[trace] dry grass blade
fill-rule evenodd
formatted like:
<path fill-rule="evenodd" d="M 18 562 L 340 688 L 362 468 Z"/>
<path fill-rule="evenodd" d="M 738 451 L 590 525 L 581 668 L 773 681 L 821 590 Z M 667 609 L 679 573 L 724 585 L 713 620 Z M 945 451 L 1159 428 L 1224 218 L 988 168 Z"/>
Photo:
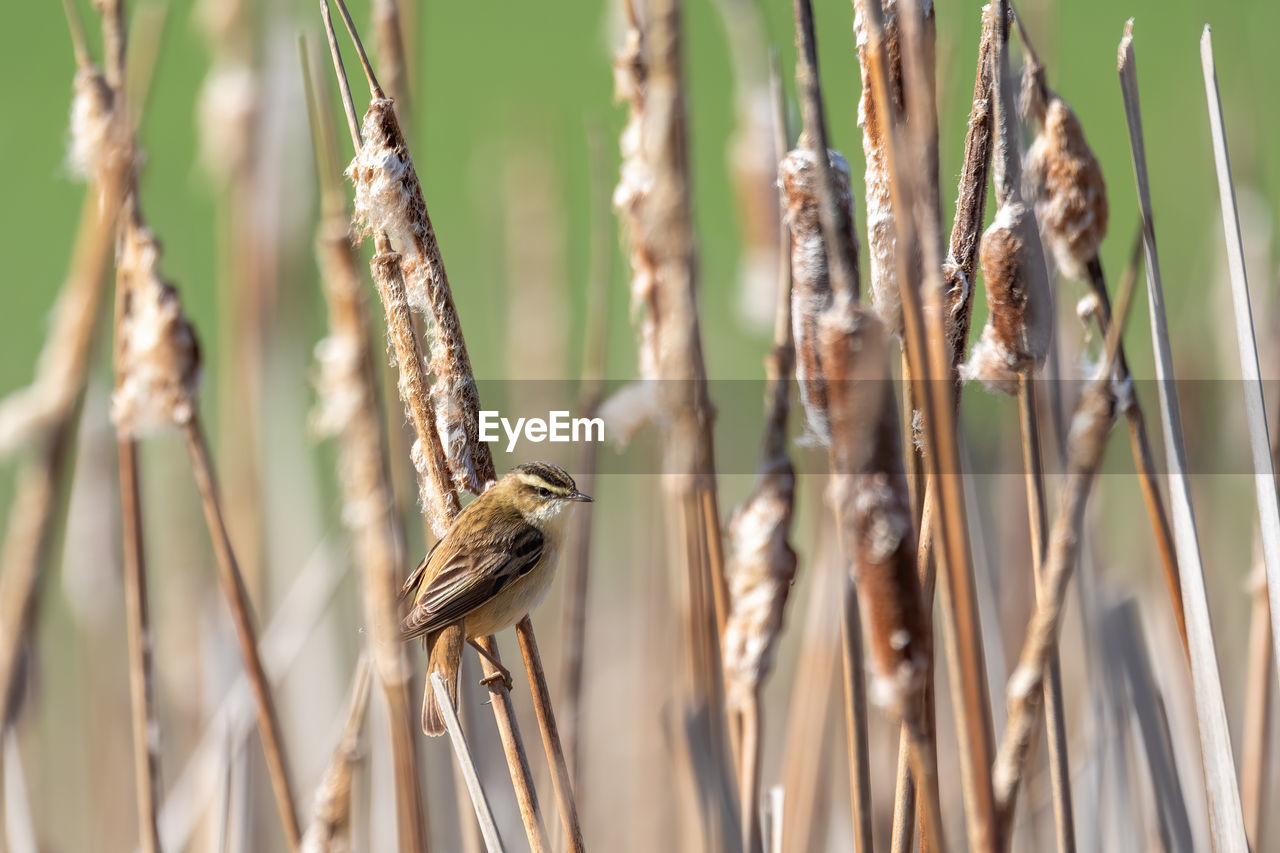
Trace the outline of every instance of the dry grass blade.
<path fill-rule="evenodd" d="M 1255 483 L 1268 588 L 1272 612 L 1280 612 L 1280 495 L 1277 491 L 1257 348 L 1257 342 L 1251 308 L 1243 244 L 1226 139 L 1226 131 L 1219 93 L 1210 30 L 1206 24 L 1200 46 L 1219 189 L 1219 193 L 1230 271 L 1240 364 L 1244 383 L 1245 402 L 1255 474 Z M 1280 661 L 1280 634 L 1273 637 L 1277 660 Z"/>
<path fill-rule="evenodd" d="M 410 123 L 412 68 L 406 52 L 406 45 L 402 27 L 403 17 L 399 0 L 374 0 L 372 10 L 376 42 L 388 94 L 396 102 L 398 114 L 405 125 Z"/>
<path fill-rule="evenodd" d="M 1170 499 L 1190 651 L 1191 669 L 1212 836 L 1219 849 L 1245 849 L 1246 845 L 1229 729 L 1227 722 L 1193 507 L 1186 475 L 1185 450 L 1154 230 L 1140 106 L 1131 19 L 1120 42 L 1118 64 L 1143 225 L 1148 300 L 1166 453 Z"/>
<path fill-rule="evenodd" d="M 369 662 L 363 653 L 358 659 L 348 701 L 348 713 L 337 745 L 317 787 L 311 811 L 312 817 L 300 846 L 302 853 L 347 853 L 351 848 L 351 801 L 353 777 L 360 758 L 359 737 L 368 706 L 370 689 Z"/>
<path fill-rule="evenodd" d="M 323 217 L 317 228 L 316 248 L 329 314 L 330 335 L 318 345 L 320 406 L 316 426 L 340 439 L 339 475 L 344 499 L 343 518 L 355 538 L 356 551 L 363 570 L 365 620 L 372 628 L 368 639 L 375 671 L 386 699 L 395 773 L 398 836 L 402 853 L 427 849 L 418 757 L 409 688 L 411 680 L 407 647 L 399 640 L 398 579 L 405 552 L 389 470 L 387 441 L 382 419 L 369 318 L 340 186 L 336 146 L 328 114 L 314 94 L 314 75 L 302 43 L 304 77 L 321 180 Z"/>
<path fill-rule="evenodd" d="M 448 732 L 467 786 L 487 849 L 491 853 L 499 853 L 503 850 L 493 818 L 466 741 L 459 718 L 451 703 L 447 685 L 438 673 L 431 673 L 430 683 L 443 714 Z"/>
<path fill-rule="evenodd" d="M 1244 729 L 1242 748 L 1241 771 L 1242 806 L 1246 832 L 1251 850 L 1258 851 L 1265 849 L 1263 845 L 1269 776 L 1271 767 L 1270 754 L 1271 679 L 1273 665 L 1270 609 L 1262 566 L 1258 566 L 1250 579 L 1253 586 L 1246 683 Z"/>
<path fill-rule="evenodd" d="M 1107 634 L 1108 647 L 1121 651 L 1116 666 L 1121 669 L 1128 684 L 1131 704 L 1130 712 L 1139 729 L 1157 804 L 1164 848 L 1172 853 L 1191 853 L 1194 847 L 1190 823 L 1179 779 L 1162 696 L 1152 669 L 1150 657 L 1142 632 L 1136 603 L 1129 600 L 1104 612 L 1103 627 Z"/>

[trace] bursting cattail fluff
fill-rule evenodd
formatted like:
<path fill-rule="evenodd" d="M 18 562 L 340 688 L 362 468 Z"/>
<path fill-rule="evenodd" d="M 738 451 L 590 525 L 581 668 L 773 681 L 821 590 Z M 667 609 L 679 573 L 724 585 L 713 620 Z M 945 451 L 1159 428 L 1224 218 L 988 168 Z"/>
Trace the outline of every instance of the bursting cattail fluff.
<path fill-rule="evenodd" d="M 901 293 L 897 278 L 895 254 L 896 230 L 891 201 L 891 179 L 888 144 L 883 123 L 888 115 L 884 104 L 878 104 L 872 81 L 873 67 L 876 61 L 867 34 L 865 15 L 865 0 L 856 0 L 854 25 L 862 87 L 858 110 L 858 123 L 863 131 L 863 147 L 865 159 L 866 212 L 869 272 L 872 302 L 891 333 L 899 336 L 902 331 Z M 898 0 L 883 0 L 883 47 L 888 75 L 884 86 L 900 110 L 904 106 Z"/>
<path fill-rule="evenodd" d="M 1041 364 L 1047 353 L 1052 333 L 1052 308 L 1047 290 L 1043 252 L 1034 217 L 1025 205 L 1019 202 L 1002 205 L 982 238 L 980 257 L 989 314 L 980 339 L 961 368 L 962 379 L 980 381 L 990 389 L 1016 394 L 1018 375 Z"/>
<path fill-rule="evenodd" d="M 750 497 L 735 512 L 728 523 L 728 537 L 732 551 L 726 570 L 729 588 L 730 610 L 724 633 L 724 670 L 728 703 L 731 708 L 741 708 L 755 692 L 771 670 L 778 637 L 781 631 L 785 604 L 796 569 L 796 554 L 787 541 L 793 510 L 795 477 L 790 463 L 784 456 L 775 461 L 773 469 L 764 473 Z"/>
<path fill-rule="evenodd" d="M 196 332 L 183 314 L 177 290 L 159 276 L 160 245 L 147 228 L 131 224 L 124 230 L 117 264 L 119 288 L 123 295 L 123 310 L 119 321 L 116 348 L 117 379 L 112 399 L 112 418 L 121 435 L 136 437 L 187 424 L 194 417 L 201 364 Z"/>
<path fill-rule="evenodd" d="M 96 67 L 84 67 L 76 73 L 73 83 L 73 95 L 70 116 L 70 135 L 66 166 L 72 174 L 83 179 L 93 178 L 101 174 L 105 167 L 105 160 L 111 149 L 111 133 L 113 114 L 113 97 L 110 87 Z"/>
<path fill-rule="evenodd" d="M 929 659 L 929 630 L 916 568 L 917 543 L 903 463 L 898 411 L 886 356 L 887 334 L 878 314 L 855 304 L 835 305 L 822 318 L 820 334 L 826 374 L 832 442 L 832 498 L 846 542 L 876 677 L 874 686 L 877 698 L 911 721 L 916 697 L 925 684 Z"/>
<path fill-rule="evenodd" d="M 1040 129 L 1024 157 L 1023 184 L 1025 197 L 1034 203 L 1035 211 L 1044 240 L 1060 270 L 1068 277 L 1083 280 L 1088 278 L 1088 264 L 1095 259 L 1107 229 L 1109 212 L 1105 184 L 1100 165 L 1085 137 L 1081 123 L 1071 106 L 1044 85 L 1042 69 L 1029 63 L 1024 72 L 1022 107 L 1024 116 L 1037 123 Z"/>
<path fill-rule="evenodd" d="M 793 280 L 792 303 L 792 325 L 795 348 L 796 374 L 809 433 L 823 444 L 829 444 L 831 436 L 826 409 L 826 391 L 818 336 L 819 318 L 832 304 L 828 251 L 824 240 L 819 211 L 817 158 L 803 142 L 800 147 L 787 154 L 779 168 L 786 205 L 786 215 L 791 237 L 791 259 Z M 852 207 L 848 163 L 837 151 L 829 150 L 828 157 L 839 191 L 839 205 Z M 839 235 L 856 246 L 856 235 L 851 227 L 850 233 Z"/>
<path fill-rule="evenodd" d="M 365 234 L 384 232 L 399 255 L 409 305 L 430 320 L 429 370 L 437 378 L 429 390 L 435 404 L 437 427 L 454 484 L 478 494 L 495 478 L 489 447 L 478 440 L 479 397 L 460 324 L 435 235 L 410 153 L 398 126 L 391 99 L 373 99 L 363 121 L 364 143 L 346 172 L 355 184 L 355 217 Z"/>
<path fill-rule="evenodd" d="M 643 34 L 636 21 L 630 20 L 622 43 L 614 62 L 615 97 L 628 103 L 628 118 L 619 142 L 621 157 L 620 178 L 612 197 L 613 206 L 623 218 L 630 238 L 631 294 L 631 309 L 639 324 L 639 372 L 642 379 L 656 379 L 659 375 L 660 358 L 658 340 L 658 279 L 655 255 L 644 239 L 645 204 L 654 184 L 653 169 L 644 155 L 645 96 L 648 68 L 644 56 Z"/>

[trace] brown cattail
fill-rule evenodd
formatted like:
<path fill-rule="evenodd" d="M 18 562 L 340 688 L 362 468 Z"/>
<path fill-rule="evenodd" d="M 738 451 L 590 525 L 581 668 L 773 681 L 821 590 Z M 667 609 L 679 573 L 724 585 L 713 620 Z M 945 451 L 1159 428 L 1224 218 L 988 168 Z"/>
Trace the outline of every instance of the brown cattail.
<path fill-rule="evenodd" d="M 87 65 L 78 70 L 73 81 L 73 95 L 70 117 L 70 138 L 66 164 L 73 175 L 84 179 L 100 177 L 106 165 L 105 159 L 113 147 L 111 143 L 113 120 L 113 94 L 100 71 L 95 66 Z"/>
<path fill-rule="evenodd" d="M 1040 364 L 1046 355 L 1052 332 L 1052 316 L 1045 281 L 1043 252 L 1034 218 L 1025 204 L 1017 203 L 1000 206 L 993 222 L 984 233 L 980 251 L 980 261 L 985 283 L 989 315 L 981 336 L 961 370 L 962 379 L 982 381 L 988 388 L 1016 394 L 1018 375 Z"/>
<path fill-rule="evenodd" d="M 614 61 L 615 98 L 628 102 L 628 119 L 619 141 L 621 156 L 620 178 L 613 195 L 613 205 L 623 219 L 630 235 L 631 309 L 637 315 L 640 329 L 639 372 L 642 379 L 656 379 L 660 374 L 660 356 L 658 346 L 658 298 L 656 261 L 649 245 L 640 237 L 644 234 L 645 203 L 654 185 L 653 169 L 644 154 L 645 92 L 648 70 L 644 54 L 643 33 L 628 3 L 628 24 L 623 43 Z"/>
<path fill-rule="evenodd" d="M 727 566 L 730 606 L 723 642 L 724 670 L 728 705 L 732 708 L 742 708 L 755 693 L 771 669 L 778 637 L 781 630 L 785 605 L 796 570 L 797 558 L 788 541 L 794 504 L 795 475 L 790 462 L 784 454 L 773 459 L 762 473 L 753 492 L 729 519 L 728 536 L 733 551 Z"/>
<path fill-rule="evenodd" d="M 819 340 L 819 318 L 833 304 L 828 255 L 819 214 L 817 158 L 802 140 L 800 147 L 787 154 L 779 168 L 787 209 L 786 217 L 791 236 L 792 289 L 792 325 L 795 344 L 796 377 L 799 384 L 809 433 L 826 445 L 831 441 L 831 434 L 827 412 L 827 399 Z M 848 162 L 840 153 L 830 149 L 828 156 L 839 191 L 839 205 L 852 207 Z M 856 233 L 851 227 L 849 233 L 840 237 L 850 241 L 856 259 L 857 243 Z"/>
<path fill-rule="evenodd" d="M 409 150 L 401 133 L 390 98 L 374 98 L 363 120 L 364 143 L 346 172 L 354 183 L 356 220 L 366 234 L 384 233 L 398 254 L 410 307 L 431 319 L 431 343 L 427 366 L 436 379 L 429 390 L 435 403 L 436 425 L 454 484 L 478 494 L 495 475 L 488 445 L 479 441 L 478 426 L 479 404 L 478 392 L 440 251 Z"/>
<path fill-rule="evenodd" d="M 876 101 L 872 74 L 877 59 L 872 53 L 866 27 L 865 0 L 855 0 L 854 29 L 861 72 L 862 92 L 858 109 L 858 122 L 863 131 L 863 147 L 866 164 L 865 180 L 870 286 L 872 302 L 889 330 L 897 336 L 902 332 L 902 307 L 894 249 L 896 242 L 896 227 L 891 201 L 891 182 L 888 141 L 884 123 L 890 111 Z M 883 0 L 883 48 L 888 72 L 886 91 L 900 112 L 904 107 L 898 0 Z"/>
<path fill-rule="evenodd" d="M 195 414 L 196 392 L 201 373 L 200 351 L 195 331 L 184 315 L 176 289 L 159 276 L 161 247 L 148 228 L 131 223 L 123 231 L 117 264 L 122 301 L 118 328 L 116 385 L 112 400 L 112 417 L 121 435 L 135 437 L 190 423 Z"/>
<path fill-rule="evenodd" d="M 822 316 L 820 335 L 826 373 L 832 441 L 832 495 L 850 555 L 879 697 L 909 721 L 913 720 L 919 691 L 924 688 L 929 667 L 929 630 L 916 568 L 917 542 L 903 462 L 898 412 L 886 355 L 887 333 L 877 313 L 853 304 L 836 305 Z"/>
<path fill-rule="evenodd" d="M 1007 47 L 1002 34 L 996 37 L 993 83 L 996 149 L 993 156 L 995 194 L 998 206 L 994 220 L 983 235 L 980 251 L 980 262 L 985 284 L 989 315 L 980 339 L 959 371 L 964 380 L 980 380 L 991 389 L 1016 394 L 1019 375 L 1043 363 L 1051 341 L 1053 316 L 1042 242 L 1034 214 L 1020 196 L 1020 163 L 1012 92 L 1003 70 L 1007 68 Z"/>
<path fill-rule="evenodd" d="M 252 171 L 254 125 L 260 99 L 258 78 L 251 66 L 236 60 L 223 59 L 215 61 L 207 74 L 198 97 L 197 115 L 200 162 L 216 185 L 222 187 L 238 175 Z"/>
<path fill-rule="evenodd" d="M 1024 68 L 1022 106 L 1023 116 L 1037 123 L 1040 129 L 1024 157 L 1023 191 L 1026 198 L 1033 202 L 1040 229 L 1057 265 L 1064 275 L 1083 280 L 1088 278 L 1087 265 L 1095 258 L 1106 233 L 1109 212 L 1105 184 L 1100 165 L 1085 137 L 1080 121 L 1071 106 L 1045 85 L 1042 66 L 1032 59 Z"/>

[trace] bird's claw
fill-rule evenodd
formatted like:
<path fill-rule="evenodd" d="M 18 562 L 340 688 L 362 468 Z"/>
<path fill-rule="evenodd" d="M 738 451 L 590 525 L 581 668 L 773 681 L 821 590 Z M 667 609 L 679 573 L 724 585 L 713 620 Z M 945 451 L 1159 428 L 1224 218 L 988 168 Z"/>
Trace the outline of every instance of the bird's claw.
<path fill-rule="evenodd" d="M 487 686 L 500 682 L 509 693 L 512 690 L 513 684 L 510 674 L 504 667 L 490 674 L 481 679 L 480 684 Z"/>

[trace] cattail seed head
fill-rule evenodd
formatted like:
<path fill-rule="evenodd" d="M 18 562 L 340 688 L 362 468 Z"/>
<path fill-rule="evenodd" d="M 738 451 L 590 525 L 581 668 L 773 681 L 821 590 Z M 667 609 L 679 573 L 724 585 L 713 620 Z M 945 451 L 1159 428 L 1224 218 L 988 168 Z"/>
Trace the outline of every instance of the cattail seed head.
<path fill-rule="evenodd" d="M 112 399 L 112 417 L 121 435 L 136 437 L 187 424 L 195 415 L 197 389 L 201 371 L 200 351 L 194 329 L 183 314 L 177 291 L 159 276 L 160 245 L 147 228 L 131 225 L 124 230 L 117 264 L 119 285 L 123 300 L 116 344 L 116 384 Z"/>
<path fill-rule="evenodd" d="M 724 670 L 728 703 L 731 708 L 741 708 L 758 689 L 772 667 L 778 637 L 781 631 L 786 600 L 796 571 L 797 556 L 787 541 L 794 504 L 794 474 L 790 464 L 784 457 L 775 468 L 762 476 L 754 492 L 735 512 L 728 523 L 728 536 L 732 551 L 726 569 L 729 588 L 730 610 L 724 633 Z"/>
<path fill-rule="evenodd" d="M 1040 130 L 1024 157 L 1023 177 L 1025 197 L 1033 202 L 1040 229 L 1057 265 L 1067 277 L 1084 280 L 1088 278 L 1087 265 L 1095 258 L 1106 233 L 1109 214 L 1105 183 L 1099 163 L 1086 139 L 1079 119 L 1068 103 L 1042 86 L 1024 81 L 1036 72 L 1029 68 L 1024 75 L 1023 113 L 1040 123 Z"/>
<path fill-rule="evenodd" d="M 620 177 L 612 198 L 613 206 L 625 223 L 630 237 L 631 309 L 639 328 L 639 372 L 642 379 L 657 379 L 660 374 L 660 356 L 658 338 L 658 277 L 656 256 L 644 238 L 645 205 L 655 181 L 653 169 L 645 156 L 643 140 L 646 110 L 645 94 L 648 76 L 642 29 L 632 20 L 614 62 L 615 99 L 628 102 L 628 118 L 619 142 L 621 156 Z"/>
<path fill-rule="evenodd" d="M 73 95 L 70 116 L 70 137 L 67 158 L 67 167 L 74 176 L 84 179 L 92 178 L 102 174 L 106 166 L 106 159 L 113 147 L 112 142 L 113 96 L 110 88 L 97 68 L 88 67 L 79 69 L 73 80 Z"/>
<path fill-rule="evenodd" d="M 396 118 L 391 99 L 373 99 L 363 121 L 364 143 L 346 172 L 355 184 L 355 219 L 365 234 L 386 234 L 397 254 L 409 306 L 430 320 L 429 370 L 436 378 L 429 391 L 435 402 L 436 422 L 454 484 L 479 495 L 489 481 L 496 479 L 489 447 L 479 440 L 479 396 L 461 328 L 435 234 L 414 165 Z"/>
<path fill-rule="evenodd" d="M 1046 281 L 1043 253 L 1035 220 L 1027 206 L 1015 200 L 1000 207 L 993 222 L 984 233 L 980 250 L 980 262 L 985 282 L 989 314 L 980 339 L 971 352 L 969 360 L 961 368 L 962 379 L 982 381 L 988 388 L 1016 394 L 1018 374 L 1040 365 L 1047 354 L 1052 332 L 1052 307 Z"/>
<path fill-rule="evenodd" d="M 886 355 L 887 333 L 876 313 L 852 304 L 837 304 L 824 314 L 821 324 L 821 345 L 826 371 L 832 441 L 832 498 L 847 542 L 876 680 L 876 692 L 899 713 L 910 717 L 919 691 L 924 687 L 930 653 L 929 629 L 916 570 L 916 538 L 906 476 L 903 468 L 898 411 Z"/>
<path fill-rule="evenodd" d="M 236 175 L 250 171 L 254 136 L 253 129 L 259 97 L 259 85 L 254 71 L 249 65 L 234 61 L 219 61 L 213 66 L 206 77 L 198 97 L 197 114 L 200 162 L 216 185 L 222 186 Z"/>
<path fill-rule="evenodd" d="M 872 75 L 876 59 L 872 54 L 866 27 L 864 0 L 856 0 L 854 26 L 861 76 L 862 87 L 858 110 L 858 123 L 863 131 L 863 147 L 865 160 L 866 212 L 870 290 L 873 304 L 891 333 L 897 335 L 902 333 L 902 310 L 895 255 L 896 229 L 891 200 L 891 176 L 887 136 L 884 124 L 889 113 L 885 105 L 877 103 Z M 887 93 L 900 109 L 903 105 L 903 87 L 898 0 L 884 0 L 883 5 L 883 47 L 889 79 L 885 81 Z"/>
<path fill-rule="evenodd" d="M 832 305 L 829 259 L 819 214 L 817 157 L 802 141 L 801 147 L 788 153 L 780 167 L 780 176 L 786 203 L 786 215 L 791 237 L 792 291 L 792 322 L 796 359 L 796 375 L 806 416 L 808 432 L 824 444 L 829 444 L 831 436 L 827 412 L 827 401 L 818 334 L 820 318 Z M 840 205 L 852 207 L 852 196 L 849 184 L 849 165 L 840 153 L 830 149 L 828 153 L 830 166 L 836 178 Z M 839 237 L 853 243 L 856 258 L 856 234 L 852 229 Z"/>

